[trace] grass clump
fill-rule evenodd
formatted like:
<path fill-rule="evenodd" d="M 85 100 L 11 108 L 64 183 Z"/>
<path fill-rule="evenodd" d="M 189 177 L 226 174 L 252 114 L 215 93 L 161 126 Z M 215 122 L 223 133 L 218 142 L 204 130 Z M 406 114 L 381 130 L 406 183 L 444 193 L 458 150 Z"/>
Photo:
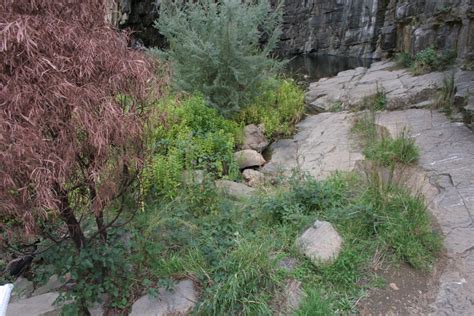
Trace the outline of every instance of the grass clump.
<path fill-rule="evenodd" d="M 267 81 L 260 96 L 256 97 L 252 102 L 237 115 L 236 120 L 245 124 L 263 124 L 266 136 L 274 140 L 279 136 L 290 136 L 294 131 L 296 123 L 300 121 L 304 111 L 304 92 L 293 80 L 285 79 L 283 80 L 277 80 Z"/>
<path fill-rule="evenodd" d="M 409 136 L 406 130 L 401 132 L 399 136 L 394 139 L 386 136 L 374 142 L 370 142 L 364 150 L 363 152 L 367 159 L 378 162 L 385 167 L 389 167 L 398 164 L 410 165 L 416 163 L 419 157 L 419 151 L 413 138 Z"/>
<path fill-rule="evenodd" d="M 359 135 L 363 146 L 363 153 L 367 159 L 375 162 L 381 166 L 394 168 L 397 164 L 410 165 L 416 163 L 419 157 L 419 151 L 414 140 L 405 128 L 397 137 L 392 138 L 384 128 L 376 124 L 376 116 L 375 109 L 378 108 L 378 104 L 372 100 L 372 106 L 360 117 L 356 120 L 353 129 L 354 132 Z"/>
<path fill-rule="evenodd" d="M 445 76 L 443 79 L 443 84 L 438 94 L 436 102 L 436 107 L 439 108 L 447 114 L 448 116 L 452 114 L 454 109 L 454 99 L 456 92 L 456 88 L 455 84 L 454 73 L 449 76 Z"/>

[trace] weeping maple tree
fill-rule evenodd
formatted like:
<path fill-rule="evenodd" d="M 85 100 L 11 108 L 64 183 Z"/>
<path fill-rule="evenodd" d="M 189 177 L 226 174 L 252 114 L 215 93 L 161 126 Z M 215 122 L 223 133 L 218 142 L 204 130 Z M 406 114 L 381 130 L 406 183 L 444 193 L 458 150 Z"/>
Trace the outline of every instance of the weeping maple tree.
<path fill-rule="evenodd" d="M 105 210 L 127 190 L 140 170 L 144 151 L 143 136 L 144 103 L 152 86 L 156 92 L 158 84 L 153 76 L 153 65 L 142 54 L 127 47 L 128 35 L 112 28 L 106 21 L 106 2 L 97 0 L 70 1 L 4 0 L 0 4 L 0 57 L 1 62 L 0 83 L 0 210 L 1 228 L 4 241 L 15 236 L 51 236 L 45 227 L 48 222 L 62 222 L 60 226 L 79 251 L 86 246 L 87 240 L 84 234 L 81 219 L 90 217 L 96 225 L 95 235 L 107 241 L 107 230 L 121 214 L 116 209 L 112 216 L 104 216 Z"/>

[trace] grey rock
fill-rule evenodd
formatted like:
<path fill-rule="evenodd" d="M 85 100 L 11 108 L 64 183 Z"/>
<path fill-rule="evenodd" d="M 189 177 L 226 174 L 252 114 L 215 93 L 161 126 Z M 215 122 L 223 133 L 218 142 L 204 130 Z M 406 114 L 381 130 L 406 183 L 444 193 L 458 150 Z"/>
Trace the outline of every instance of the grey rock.
<path fill-rule="evenodd" d="M 53 304 L 60 294 L 53 292 L 31 297 L 26 299 L 22 299 L 12 303 L 8 304 L 6 316 L 11 316 L 30 315 L 33 316 L 59 316 L 61 312 L 62 307 Z"/>
<path fill-rule="evenodd" d="M 280 260 L 277 262 L 277 266 L 282 269 L 288 272 L 292 272 L 294 270 L 298 263 L 298 260 L 294 258 L 289 257 Z"/>
<path fill-rule="evenodd" d="M 393 63 L 389 62 L 377 62 L 372 64 L 370 68 L 363 71 L 352 70 L 341 72 L 335 77 L 323 81 L 319 81 L 311 84 L 305 95 L 305 101 L 308 106 L 315 110 L 322 112 L 328 111 L 335 102 L 343 103 L 345 108 L 354 108 L 365 103 L 366 98 L 373 96 L 379 91 L 385 92 L 387 102 L 386 107 L 390 109 L 394 109 L 429 106 L 427 99 L 433 98 L 436 94 L 436 90 L 440 88 L 443 84 L 443 80 L 449 73 L 436 72 L 430 73 L 420 76 L 413 76 L 405 70 L 393 70 Z M 467 78 L 467 76 L 460 76 L 460 78 Z"/>
<path fill-rule="evenodd" d="M 14 302 L 19 300 L 22 299 L 30 297 L 32 295 L 34 288 L 33 282 L 23 277 L 19 277 L 14 283 L 14 287 L 11 295 L 10 302 Z"/>
<path fill-rule="evenodd" d="M 130 315 L 133 316 L 153 316 L 186 315 L 192 310 L 198 298 L 198 293 L 194 286 L 193 282 L 190 280 L 183 280 L 178 282 L 172 291 L 169 291 L 164 288 L 160 288 L 158 295 L 156 298 L 146 295 L 140 298 L 133 304 Z"/>
<path fill-rule="evenodd" d="M 247 185 L 251 187 L 257 187 L 265 183 L 265 175 L 261 172 L 251 169 L 245 169 L 242 173 L 243 177 L 245 180 Z"/>
<path fill-rule="evenodd" d="M 258 167 L 264 165 L 266 161 L 265 160 L 261 154 L 254 150 L 249 149 L 245 149 L 234 153 L 234 157 L 236 161 L 236 162 L 240 169 L 243 169 L 251 167 Z"/>
<path fill-rule="evenodd" d="M 62 281 L 57 275 L 52 275 L 48 280 L 46 284 L 34 290 L 33 295 L 34 296 L 36 296 L 50 292 L 51 292 L 60 288 L 66 283 L 69 278 L 69 276 L 64 276 Z"/>
<path fill-rule="evenodd" d="M 304 255 L 311 259 L 314 264 L 327 264 L 333 262 L 338 256 L 342 247 L 342 239 L 338 233 L 329 222 L 323 221 L 316 221 L 313 225 L 304 232 L 296 241 L 298 247 Z"/>
<path fill-rule="evenodd" d="M 262 168 L 262 172 L 269 174 L 281 174 L 288 177 L 294 169 L 300 169 L 320 180 L 324 179 L 338 170 L 343 171 L 349 171 L 353 170 L 357 161 L 364 159 L 360 149 L 352 139 L 352 133 L 351 131 L 355 117 L 354 113 L 340 112 L 338 113 L 324 113 L 307 118 L 298 124 L 298 133 L 290 140 L 279 140 L 271 146 L 272 152 L 272 159 Z"/>
<path fill-rule="evenodd" d="M 242 148 L 245 149 L 251 149 L 261 153 L 269 144 L 268 140 L 263 133 L 262 129 L 253 124 L 244 127 L 244 136 Z"/>
<path fill-rule="evenodd" d="M 237 199 L 243 199 L 251 197 L 255 192 L 255 189 L 248 186 L 244 184 L 227 180 L 217 180 L 215 183 L 218 190 L 219 190 L 229 197 Z"/>

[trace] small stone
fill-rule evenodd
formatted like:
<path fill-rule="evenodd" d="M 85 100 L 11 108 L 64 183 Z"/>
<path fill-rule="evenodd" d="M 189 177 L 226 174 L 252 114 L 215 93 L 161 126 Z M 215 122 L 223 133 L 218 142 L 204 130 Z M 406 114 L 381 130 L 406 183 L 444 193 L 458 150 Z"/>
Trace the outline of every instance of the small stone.
<path fill-rule="evenodd" d="M 255 193 L 255 189 L 248 186 L 244 184 L 231 181 L 227 180 L 217 180 L 215 183 L 218 190 L 222 191 L 222 192 L 230 197 L 237 199 L 242 199 L 247 198 L 249 197 Z"/>
<path fill-rule="evenodd" d="M 263 184 L 265 179 L 265 175 L 262 173 L 258 171 L 251 169 L 245 169 L 242 174 L 247 184 L 251 187 L 256 187 Z"/>
<path fill-rule="evenodd" d="M 278 267 L 288 272 L 292 272 L 294 270 L 298 263 L 298 261 L 294 258 L 288 257 L 290 258 L 285 258 L 278 261 L 277 264 Z"/>
<path fill-rule="evenodd" d="M 146 295 L 140 298 L 133 304 L 130 315 L 133 316 L 140 316 L 147 315 L 151 316 L 180 315 L 186 315 L 192 310 L 198 298 L 198 295 L 193 283 L 191 280 L 183 280 L 178 282 L 172 291 L 163 288 L 159 288 L 157 297 L 153 297 Z"/>
<path fill-rule="evenodd" d="M 317 265 L 321 263 L 330 263 L 334 261 L 339 254 L 342 247 L 342 239 L 340 236 L 330 223 L 325 221 L 316 221 L 313 225 L 304 232 L 297 240 L 297 245 L 304 254 L 311 259 L 313 263 Z"/>
<path fill-rule="evenodd" d="M 234 153 L 234 158 L 236 161 L 240 169 L 243 169 L 251 167 L 257 167 L 262 166 L 266 162 L 262 155 L 256 151 L 255 150 L 245 149 Z"/>
<path fill-rule="evenodd" d="M 245 149 L 250 149 L 255 150 L 258 152 L 262 152 L 269 144 L 269 142 L 263 133 L 262 129 L 253 124 L 244 127 L 244 138 L 242 148 Z"/>
<path fill-rule="evenodd" d="M 389 284 L 390 288 L 391 288 L 396 291 L 400 290 L 399 289 L 398 287 L 395 283 L 391 283 Z"/>

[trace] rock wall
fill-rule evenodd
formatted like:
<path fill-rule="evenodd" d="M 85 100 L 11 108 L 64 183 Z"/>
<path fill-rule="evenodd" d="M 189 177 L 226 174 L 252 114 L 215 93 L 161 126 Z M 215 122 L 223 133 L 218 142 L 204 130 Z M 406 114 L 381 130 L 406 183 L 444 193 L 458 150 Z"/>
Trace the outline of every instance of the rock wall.
<path fill-rule="evenodd" d="M 434 44 L 438 49 L 455 49 L 460 59 L 474 60 L 474 0 L 285 0 L 283 33 L 278 50 L 281 54 L 286 55 L 315 52 L 325 54 L 366 57 L 371 58 L 382 58 L 396 51 L 405 51 L 415 53 Z M 164 40 L 157 30 L 153 28 L 153 22 L 158 16 L 158 8 L 160 0 L 110 0 L 118 3 L 121 11 L 119 24 L 133 29 L 146 46 L 163 46 Z"/>
<path fill-rule="evenodd" d="M 404 51 L 415 53 L 434 44 L 438 49 L 453 49 L 458 52 L 458 56 L 464 59 L 473 59 L 474 45 L 474 0 L 286 0 L 285 5 L 283 34 L 279 50 L 285 54 L 291 54 L 317 52 L 338 55 L 380 58 L 391 54 L 396 51 Z"/>

